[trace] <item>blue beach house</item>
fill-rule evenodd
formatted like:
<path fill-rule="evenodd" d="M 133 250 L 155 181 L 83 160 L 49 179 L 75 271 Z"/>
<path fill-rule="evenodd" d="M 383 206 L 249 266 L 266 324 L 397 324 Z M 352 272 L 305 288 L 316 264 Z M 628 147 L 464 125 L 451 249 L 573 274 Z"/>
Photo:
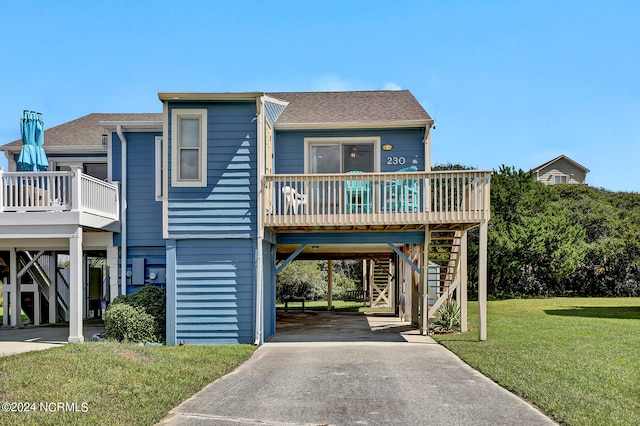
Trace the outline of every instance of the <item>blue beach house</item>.
<path fill-rule="evenodd" d="M 277 272 L 294 259 L 362 259 L 369 302 L 394 307 L 397 314 L 426 332 L 429 320 L 448 298 L 458 298 L 466 328 L 467 256 L 467 230 L 479 227 L 478 289 L 479 297 L 479 339 L 486 339 L 486 254 L 490 171 L 431 171 L 430 149 L 433 120 L 409 91 L 191 93 L 187 92 L 159 93 L 162 114 L 94 114 L 45 130 L 45 148 L 50 164 L 48 172 L 18 171 L 19 140 L 0 147 L 9 160 L 9 171 L 0 171 L 0 260 L 9 267 L 4 277 L 5 325 L 20 326 L 19 309 L 28 313 L 33 323 L 69 321 L 69 342 L 83 342 L 83 320 L 100 315 L 99 302 L 150 284 L 167 288 L 167 344 L 262 343 L 276 332 L 275 284 Z M 384 269 L 384 280 L 375 279 L 379 268 Z"/>

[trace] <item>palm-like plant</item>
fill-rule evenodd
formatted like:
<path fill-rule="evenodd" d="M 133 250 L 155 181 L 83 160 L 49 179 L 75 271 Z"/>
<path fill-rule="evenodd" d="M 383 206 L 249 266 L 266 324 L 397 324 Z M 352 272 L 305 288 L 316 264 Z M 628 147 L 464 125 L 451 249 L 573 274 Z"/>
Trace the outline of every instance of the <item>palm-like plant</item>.
<path fill-rule="evenodd" d="M 455 300 L 449 298 L 444 303 L 437 311 L 434 326 L 434 330 L 443 331 L 454 330 L 460 327 L 460 319 L 461 315 L 460 308 Z"/>

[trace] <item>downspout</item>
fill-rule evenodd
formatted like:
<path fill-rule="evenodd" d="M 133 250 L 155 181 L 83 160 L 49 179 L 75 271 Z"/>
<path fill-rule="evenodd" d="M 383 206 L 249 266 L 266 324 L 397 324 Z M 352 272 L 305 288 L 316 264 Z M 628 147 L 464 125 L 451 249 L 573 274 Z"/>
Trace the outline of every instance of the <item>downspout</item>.
<path fill-rule="evenodd" d="M 121 216 L 120 214 L 121 225 L 121 294 L 126 296 L 126 285 L 127 279 L 126 275 L 127 269 L 127 191 L 127 141 L 122 131 L 122 125 L 118 123 L 116 130 L 118 136 L 121 142 L 121 192 L 120 196 L 121 202 Z"/>
<path fill-rule="evenodd" d="M 257 141 L 256 145 L 257 157 L 257 212 L 256 216 L 257 220 L 257 236 L 256 259 L 256 289 L 255 336 L 254 345 L 261 345 L 264 341 L 262 314 L 263 296 L 263 287 L 264 283 L 263 276 L 263 246 L 264 233 L 262 216 L 263 210 L 262 195 L 263 197 L 263 185 L 262 181 L 264 172 L 264 130 L 263 97 L 256 98 L 257 118 Z"/>

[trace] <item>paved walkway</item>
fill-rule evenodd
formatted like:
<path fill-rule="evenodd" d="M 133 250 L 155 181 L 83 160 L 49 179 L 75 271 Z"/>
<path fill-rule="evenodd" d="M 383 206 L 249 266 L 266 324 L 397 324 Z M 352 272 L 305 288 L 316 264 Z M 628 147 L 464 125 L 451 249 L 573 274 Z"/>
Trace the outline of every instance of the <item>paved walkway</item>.
<path fill-rule="evenodd" d="M 6 356 L 36 350 L 42 350 L 61 345 L 67 343 L 69 334 L 68 325 L 47 325 L 39 327 L 29 326 L 18 328 L 0 328 L 0 356 Z M 105 331 L 101 321 L 97 320 L 91 320 L 86 322 L 82 330 L 86 341 L 94 334 Z"/>
<path fill-rule="evenodd" d="M 542 425 L 554 423 L 534 408 L 463 363 L 460 359 L 428 337 L 420 335 L 395 318 L 327 313 L 290 313 L 278 316 L 278 334 L 256 351 L 250 359 L 233 372 L 212 383 L 173 410 L 161 423 L 169 425 L 511 425 Z"/>

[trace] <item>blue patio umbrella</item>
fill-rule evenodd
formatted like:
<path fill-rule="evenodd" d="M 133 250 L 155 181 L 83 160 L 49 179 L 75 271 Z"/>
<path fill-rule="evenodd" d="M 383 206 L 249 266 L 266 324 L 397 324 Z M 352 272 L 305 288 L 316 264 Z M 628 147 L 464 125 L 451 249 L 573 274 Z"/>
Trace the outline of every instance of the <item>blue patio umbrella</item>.
<path fill-rule="evenodd" d="M 20 122 L 23 146 L 17 161 L 19 170 L 22 171 L 45 171 L 48 166 L 48 160 L 44 150 L 44 123 L 42 119 L 42 114 L 32 111 L 22 111 Z"/>

